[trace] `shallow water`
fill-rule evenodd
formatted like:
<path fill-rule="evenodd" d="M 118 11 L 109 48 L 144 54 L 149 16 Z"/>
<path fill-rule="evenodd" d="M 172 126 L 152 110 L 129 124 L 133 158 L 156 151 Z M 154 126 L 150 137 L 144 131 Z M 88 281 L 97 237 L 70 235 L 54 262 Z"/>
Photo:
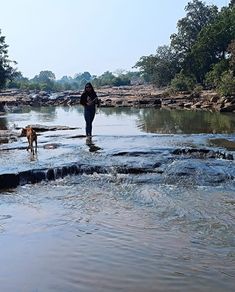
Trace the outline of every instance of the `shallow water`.
<path fill-rule="evenodd" d="M 232 291 L 235 277 L 234 268 L 234 209 L 235 199 L 234 192 L 218 187 L 213 189 L 204 187 L 188 189 L 171 186 L 150 184 L 135 184 L 130 177 L 114 177 L 110 175 L 82 175 L 58 180 L 49 184 L 43 183 L 32 186 L 19 187 L 14 193 L 3 193 L 1 200 L 1 215 L 0 219 L 1 233 L 0 247 L 1 251 L 0 281 L 1 291 L 16 291 L 20 286 L 25 291 L 188 291 Z"/>
<path fill-rule="evenodd" d="M 235 167 L 233 161 L 211 160 L 202 161 L 192 160 L 200 173 L 200 183 L 193 181 L 195 174 L 172 183 L 169 173 L 164 179 L 164 183 L 158 180 L 158 174 L 150 173 L 137 175 L 113 173 L 71 176 L 53 181 L 20 186 L 13 190 L 2 191 L 0 195 L 0 291 L 233 291 L 235 280 L 235 239 L 234 235 L 235 199 L 235 186 L 233 180 L 215 184 L 206 184 L 203 175 L 207 167 L 214 165 L 222 172 Z M 168 150 L 177 147 L 205 147 L 210 145 L 210 140 L 219 138 L 234 141 L 234 116 L 208 113 L 198 113 L 197 119 L 192 112 L 172 112 L 175 121 L 171 123 L 169 112 L 133 109 L 101 109 L 94 122 L 95 143 L 103 149 L 97 153 L 89 153 L 83 139 L 70 139 L 73 135 L 83 133 L 84 127 L 81 108 L 56 108 L 52 111 L 48 109 L 38 109 L 34 111 L 10 112 L 5 116 L 5 127 L 22 126 L 34 123 L 49 125 L 57 124 L 82 128 L 73 131 L 44 133 L 40 136 L 39 154 L 36 160 L 31 160 L 25 150 L 2 150 L 0 159 L 1 163 L 0 170 L 19 168 L 21 163 L 26 167 L 37 167 L 48 165 L 54 165 L 63 161 L 73 161 L 76 157 L 88 163 L 131 163 L 139 166 L 161 158 L 168 160 Z M 152 155 L 113 157 L 112 154 L 128 151 L 139 151 L 144 149 Z M 44 149 L 41 145 L 52 142 L 60 142 L 60 148 L 52 150 Z M 13 147 L 21 145 L 25 141 L 21 140 L 1 147 Z M 168 168 L 173 170 L 176 162 L 172 161 Z M 227 149 L 221 144 L 214 149 Z M 195 121 L 187 127 L 193 115 Z M 148 121 L 142 117 L 154 117 Z M 196 118 L 199 122 L 193 128 Z M 15 158 L 9 160 L 9 155 Z M 179 162 L 186 163 L 188 159 Z"/>
<path fill-rule="evenodd" d="M 203 133 L 214 134 L 216 133 L 221 134 L 234 134 L 235 128 L 235 117 L 233 113 L 224 113 L 200 111 L 166 110 L 159 110 L 147 108 L 146 109 L 130 108 L 100 108 L 97 112 L 93 126 L 95 135 L 136 135 L 145 133 L 180 134 L 199 134 Z M 29 124 L 42 123 L 45 125 L 65 125 L 73 127 L 84 127 L 83 108 L 79 107 L 59 107 L 31 108 L 11 109 L 6 116 L 0 116 L 0 127 L 11 127 L 15 125 L 19 127 L 24 127 Z"/>

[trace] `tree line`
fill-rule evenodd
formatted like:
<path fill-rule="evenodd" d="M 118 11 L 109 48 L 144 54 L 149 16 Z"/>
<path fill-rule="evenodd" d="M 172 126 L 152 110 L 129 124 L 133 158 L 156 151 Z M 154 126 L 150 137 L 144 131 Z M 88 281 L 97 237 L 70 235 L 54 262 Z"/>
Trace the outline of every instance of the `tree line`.
<path fill-rule="evenodd" d="M 198 0 L 193 0 L 185 6 L 186 16 L 178 21 L 177 26 L 177 33 L 170 35 L 170 44 L 158 47 L 155 54 L 141 57 L 139 61 L 135 64 L 135 68 L 138 68 L 147 81 L 152 83 L 159 87 L 170 86 L 176 90 L 193 90 L 197 85 L 207 88 L 214 88 L 226 95 L 235 94 L 235 0 L 230 1 L 228 7 L 222 7 L 221 12 L 216 5 L 208 5 Z"/>
<path fill-rule="evenodd" d="M 161 46 L 156 49 L 156 53 L 148 56 L 142 56 L 136 63 L 133 68 L 138 71 L 130 71 L 126 72 L 121 70 L 115 73 L 107 71 L 100 76 L 91 75 L 89 72 L 78 73 L 73 77 L 67 76 L 63 76 L 60 80 L 56 80 L 55 74 L 48 70 L 42 71 L 37 75 L 31 79 L 26 78 L 14 68 L 16 62 L 9 60 L 5 37 L 0 34 L 0 87 L 47 90 L 74 90 L 84 88 L 85 83 L 91 81 L 96 87 L 105 86 L 114 86 L 129 85 L 135 83 L 149 83 L 159 87 L 170 87 L 175 90 L 180 91 L 190 91 L 199 88 L 215 89 L 225 95 L 235 94 L 235 0 L 231 0 L 228 6 L 222 7 L 220 11 L 216 5 L 207 5 L 203 2 L 198 0 L 193 0 L 186 5 L 185 9 L 186 15 L 177 22 L 177 32 L 170 36 L 170 44 Z"/>
<path fill-rule="evenodd" d="M 75 90 L 79 90 L 84 89 L 85 84 L 88 82 L 92 82 L 95 87 L 108 86 L 117 86 L 128 85 L 141 81 L 140 72 L 113 73 L 108 71 L 99 76 L 92 75 L 88 72 L 78 73 L 74 77 L 68 76 L 64 76 L 57 81 L 55 75 L 52 71 L 46 70 L 41 72 L 31 79 L 24 77 L 20 72 L 16 72 L 15 76 L 10 80 L 6 81 L 5 87 L 10 88 L 16 88 L 34 90 L 52 91 Z"/>

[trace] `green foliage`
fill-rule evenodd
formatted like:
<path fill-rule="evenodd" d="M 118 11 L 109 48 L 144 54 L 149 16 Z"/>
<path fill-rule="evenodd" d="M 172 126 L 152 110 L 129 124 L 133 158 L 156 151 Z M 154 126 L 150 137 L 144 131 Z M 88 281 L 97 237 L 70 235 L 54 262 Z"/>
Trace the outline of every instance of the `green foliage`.
<path fill-rule="evenodd" d="M 207 5 L 203 2 L 198 0 L 193 0 L 185 6 L 186 16 L 178 21 L 177 25 L 178 31 L 170 37 L 171 41 L 170 46 L 166 46 L 158 47 L 156 55 L 145 56 L 141 57 L 139 61 L 135 65 L 140 71 L 145 80 L 160 87 L 170 84 L 177 90 L 191 90 L 195 85 L 195 83 L 212 87 L 218 87 L 223 72 L 230 70 L 235 74 L 235 9 L 234 0 L 230 1 L 228 7 L 223 7 L 220 12 L 215 5 Z"/>
<path fill-rule="evenodd" d="M 193 89 L 193 94 L 196 95 L 200 95 L 200 94 L 203 90 L 203 86 L 199 84 L 196 84 L 194 88 Z"/>
<path fill-rule="evenodd" d="M 189 76 L 185 75 L 181 70 L 181 72 L 175 75 L 174 79 L 172 79 L 171 84 L 171 86 L 174 90 L 179 91 L 190 91 L 194 89 L 195 85 L 195 78 L 193 76 Z"/>
<path fill-rule="evenodd" d="M 229 64 L 230 68 L 233 72 L 235 75 L 235 40 L 233 39 L 229 45 L 228 48 L 228 50 L 227 50 L 229 54 Z"/>
<path fill-rule="evenodd" d="M 177 93 L 177 92 L 174 88 L 170 87 L 166 89 L 162 94 L 163 97 L 175 96 Z"/>
<path fill-rule="evenodd" d="M 42 83 L 50 84 L 55 81 L 55 75 L 52 71 L 46 70 L 45 71 L 41 71 L 38 76 L 37 74 L 32 80 L 33 81 L 37 82 Z"/>
<path fill-rule="evenodd" d="M 88 72 L 82 72 L 84 73 L 75 74 L 74 80 L 77 84 L 77 88 L 81 89 L 84 88 L 86 83 L 91 81 L 92 79 L 92 77 L 90 73 Z"/>
<path fill-rule="evenodd" d="M 16 62 L 8 59 L 8 49 L 7 51 L 8 46 L 5 42 L 5 37 L 1 35 L 1 29 L 0 31 L 0 88 L 3 88 L 8 80 L 9 80 L 13 79 L 16 75 L 16 69 L 13 68 L 11 64 L 16 64 Z"/>
<path fill-rule="evenodd" d="M 104 72 L 99 78 L 96 78 L 97 85 L 99 86 L 110 85 L 112 84 L 114 79 L 115 79 L 115 77 L 112 72 L 108 71 Z"/>
<path fill-rule="evenodd" d="M 231 0 L 229 4 L 229 7 L 231 7 L 235 5 L 235 0 Z"/>
<path fill-rule="evenodd" d="M 171 47 L 167 46 L 158 46 L 157 50 L 155 55 L 145 56 L 140 58 L 140 60 L 136 63 L 134 67 L 139 69 L 146 82 L 150 82 L 154 84 L 159 87 L 168 86 L 171 80 L 178 71 L 178 58 L 175 52 Z"/>
<path fill-rule="evenodd" d="M 185 17 L 179 20 L 177 24 L 178 32 L 170 36 L 171 41 L 171 45 L 178 54 L 181 62 L 183 63 L 188 53 L 190 52 L 192 47 L 197 39 L 198 35 L 202 29 L 204 27 L 216 19 L 218 13 L 218 9 L 215 5 L 211 5 L 207 6 L 203 1 L 194 0 L 186 5 L 185 10 L 187 12 Z"/>
<path fill-rule="evenodd" d="M 234 76 L 232 71 L 227 71 L 222 74 L 221 79 L 217 88 L 218 92 L 222 95 L 227 96 L 231 95 L 235 95 L 235 76 Z"/>
<path fill-rule="evenodd" d="M 228 46 L 235 37 L 235 7 L 231 8 L 224 8 L 220 13 L 215 21 L 202 29 L 199 35 L 195 44 L 193 45 L 191 53 L 189 57 L 191 61 L 191 70 L 195 75 L 198 82 L 203 82 L 204 79 L 207 72 L 210 71 L 212 66 L 217 63 L 226 58 L 226 51 Z"/>
<path fill-rule="evenodd" d="M 206 73 L 205 78 L 205 84 L 210 88 L 215 88 L 218 84 L 220 82 L 221 76 L 223 72 L 227 71 L 229 63 L 228 59 L 223 59 L 225 60 L 222 60 L 216 64 L 215 63 L 212 67 L 212 70 Z"/>
<path fill-rule="evenodd" d="M 129 72 L 126 74 L 120 72 L 118 76 L 115 76 L 112 72 L 108 71 L 105 71 L 101 76 L 97 77 L 93 80 L 93 84 L 97 87 L 104 86 L 118 86 L 129 85 L 131 81 L 131 77 L 136 75 L 134 75 Z"/>
<path fill-rule="evenodd" d="M 194 59 L 192 57 L 192 50 L 197 42 L 199 36 L 202 30 L 209 25 L 215 22 L 218 16 L 218 8 L 214 5 L 207 5 L 204 2 L 197 0 L 190 1 L 185 8 L 186 16 L 177 22 L 178 32 L 171 35 L 171 42 L 170 46 L 159 46 L 155 55 L 145 56 L 141 57 L 139 61 L 136 63 L 135 67 L 139 68 L 142 75 L 146 81 L 154 84 L 160 87 L 169 85 L 172 79 L 179 73 L 181 69 L 184 69 L 184 74 L 189 74 L 189 80 L 191 75 L 196 75 L 197 81 L 202 82 L 203 78 L 200 79 L 200 68 L 200 56 Z M 203 62 L 208 64 L 207 70 L 213 63 L 205 59 L 204 57 Z M 205 76 L 205 71 L 201 75 Z"/>
<path fill-rule="evenodd" d="M 112 73 L 108 71 L 98 77 L 97 76 L 93 76 L 88 72 L 81 73 L 75 74 L 75 77 L 73 78 L 69 76 L 64 76 L 59 80 L 55 80 L 55 74 L 47 69 L 46 71 L 42 71 L 32 79 L 28 79 L 22 76 L 23 75 L 19 72 L 13 80 L 7 83 L 7 88 L 17 88 L 33 90 L 53 91 L 74 90 L 83 90 L 87 82 L 92 82 L 94 86 L 98 87 L 106 85 L 109 86 L 116 86 L 129 85 L 132 80 L 136 80 L 136 78 L 140 77 L 140 72 L 130 72 L 124 73 L 124 71 L 120 72 L 120 75 L 116 76 Z"/>
<path fill-rule="evenodd" d="M 115 72 L 106 71 L 100 76 L 93 76 L 88 72 L 76 74 L 74 78 L 67 76 L 63 76 L 60 80 L 56 80 L 53 72 L 47 70 L 41 72 L 32 79 L 29 80 L 21 75 L 16 76 L 14 69 L 10 65 L 12 61 L 8 61 L 6 39 L 0 35 L 0 87 L 5 85 L 7 80 L 7 86 L 29 89 L 50 90 L 83 90 L 86 82 L 92 82 L 95 87 L 106 86 L 119 86 L 142 82 L 148 82 L 160 87 L 171 85 L 171 90 L 181 91 L 188 90 L 200 91 L 201 87 L 197 89 L 197 86 L 205 85 L 211 88 L 217 88 L 223 95 L 234 94 L 235 56 L 235 1 L 231 0 L 228 6 L 222 8 L 220 12 L 215 5 L 207 5 L 203 2 L 198 0 L 193 0 L 185 6 L 186 15 L 177 22 L 177 32 L 170 37 L 170 45 L 164 45 L 157 48 L 156 53 L 148 56 L 142 56 L 133 68 L 138 68 L 139 72 L 124 72 L 124 70 L 118 70 Z"/>

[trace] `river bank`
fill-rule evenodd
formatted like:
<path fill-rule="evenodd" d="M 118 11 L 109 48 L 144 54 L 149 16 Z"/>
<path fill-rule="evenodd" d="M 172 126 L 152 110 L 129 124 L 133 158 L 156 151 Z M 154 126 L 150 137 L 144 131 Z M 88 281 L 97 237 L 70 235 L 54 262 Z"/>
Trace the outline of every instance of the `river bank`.
<path fill-rule="evenodd" d="M 226 97 L 224 96 L 219 96 L 219 94 L 209 90 L 198 93 L 181 92 L 176 94 L 166 90 L 161 90 L 149 85 L 140 85 L 138 86 L 103 87 L 96 90 L 98 95 L 101 100 L 101 107 L 132 107 L 143 108 L 147 107 L 177 109 L 204 110 L 223 112 L 235 112 L 235 96 Z M 61 105 L 68 106 L 80 104 L 80 98 L 82 91 L 73 91 L 51 92 L 32 90 L 9 89 L 0 92 L 0 111 L 4 111 L 4 106 L 18 106 L 22 105 L 37 106 L 47 106 L 52 105 L 56 106 Z"/>

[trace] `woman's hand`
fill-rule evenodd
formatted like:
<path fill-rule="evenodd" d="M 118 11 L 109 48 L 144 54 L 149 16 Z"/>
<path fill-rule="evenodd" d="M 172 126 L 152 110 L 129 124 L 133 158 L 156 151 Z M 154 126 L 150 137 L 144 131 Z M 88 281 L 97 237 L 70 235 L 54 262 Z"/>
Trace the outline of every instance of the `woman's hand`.
<path fill-rule="evenodd" d="M 93 104 L 93 100 L 89 97 L 87 99 L 87 106 L 89 106 Z"/>

